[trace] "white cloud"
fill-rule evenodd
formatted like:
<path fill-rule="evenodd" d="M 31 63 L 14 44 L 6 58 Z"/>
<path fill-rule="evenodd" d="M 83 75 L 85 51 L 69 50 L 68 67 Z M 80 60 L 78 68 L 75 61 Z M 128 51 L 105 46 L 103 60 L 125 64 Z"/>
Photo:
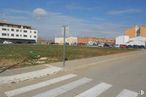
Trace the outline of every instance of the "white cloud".
<path fill-rule="evenodd" d="M 140 9 L 124 9 L 122 10 L 113 10 L 108 12 L 109 15 L 118 15 L 123 14 L 136 13 L 140 13 L 144 11 Z"/>
<path fill-rule="evenodd" d="M 37 17 L 42 17 L 47 15 L 48 14 L 46 10 L 42 8 L 37 8 L 33 10 L 33 15 Z"/>

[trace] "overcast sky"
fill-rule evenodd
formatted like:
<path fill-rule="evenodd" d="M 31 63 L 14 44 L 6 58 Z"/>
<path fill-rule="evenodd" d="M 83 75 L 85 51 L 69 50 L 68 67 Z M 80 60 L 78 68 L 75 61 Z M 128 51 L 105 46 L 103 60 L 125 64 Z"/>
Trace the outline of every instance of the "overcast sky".
<path fill-rule="evenodd" d="M 4 19 L 7 20 L 12 23 L 28 24 L 35 28 L 39 30 L 39 36 L 43 37 L 47 39 L 51 39 L 58 36 L 62 36 L 62 25 L 69 25 L 69 27 L 70 31 L 69 31 L 68 35 L 73 36 L 80 36 L 85 37 L 83 36 L 104 37 L 114 37 L 119 35 L 123 33 L 129 27 L 131 27 L 137 25 L 146 25 L 146 0 L 1 0 L 0 7 L 0 19 Z"/>

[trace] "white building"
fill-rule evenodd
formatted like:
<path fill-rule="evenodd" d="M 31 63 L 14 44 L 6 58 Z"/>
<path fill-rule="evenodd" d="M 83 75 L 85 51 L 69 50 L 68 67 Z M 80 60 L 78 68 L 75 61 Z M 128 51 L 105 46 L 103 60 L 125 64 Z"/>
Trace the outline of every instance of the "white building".
<path fill-rule="evenodd" d="M 67 44 L 71 45 L 77 44 L 78 39 L 76 38 L 78 37 L 67 37 L 65 41 L 67 42 L 65 43 L 69 43 Z M 64 38 L 62 37 L 56 37 L 55 39 L 55 43 L 57 44 L 61 44 L 60 45 L 64 44 Z"/>
<path fill-rule="evenodd" d="M 37 42 L 38 32 L 37 30 L 31 28 L 33 27 L 26 25 L 15 24 L 3 22 L 0 22 L 0 43 L 12 42 L 13 43 L 35 43 Z"/>
<path fill-rule="evenodd" d="M 129 41 L 125 44 L 128 45 L 141 45 L 146 46 L 146 37 L 144 37 L 138 36 L 140 37 L 130 38 Z"/>
<path fill-rule="evenodd" d="M 140 45 L 146 46 L 146 37 L 142 37 L 140 36 L 132 38 L 129 38 L 129 36 L 120 36 L 116 37 L 116 44 L 119 45 L 137 45 L 142 46 Z"/>
<path fill-rule="evenodd" d="M 116 37 L 116 44 L 121 45 L 125 45 L 129 40 L 129 36 L 123 35 L 121 36 Z"/>

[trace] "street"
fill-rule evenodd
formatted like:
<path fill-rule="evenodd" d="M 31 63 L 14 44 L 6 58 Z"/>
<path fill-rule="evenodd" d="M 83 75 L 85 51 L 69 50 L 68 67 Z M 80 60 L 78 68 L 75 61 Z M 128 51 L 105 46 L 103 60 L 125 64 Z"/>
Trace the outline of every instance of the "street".
<path fill-rule="evenodd" d="M 77 69 L 69 70 L 48 76 L 44 77 L 36 78 L 32 80 L 27 80 L 17 83 L 15 83 L 0 85 L 0 97 L 146 97 L 144 93 L 143 96 L 140 92 L 141 90 L 146 92 L 146 50 L 140 50 L 142 51 L 135 52 L 129 55 L 128 54 L 119 56 L 111 60 L 110 61 L 108 57 L 108 61 L 96 63 L 96 60 L 94 60 L 95 64 L 90 66 L 90 65 L 86 67 Z"/>

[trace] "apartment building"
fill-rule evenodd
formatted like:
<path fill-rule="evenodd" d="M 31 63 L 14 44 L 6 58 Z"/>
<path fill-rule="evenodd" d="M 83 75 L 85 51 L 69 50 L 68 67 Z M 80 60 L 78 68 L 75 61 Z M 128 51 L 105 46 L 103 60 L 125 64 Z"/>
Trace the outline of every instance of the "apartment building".
<path fill-rule="evenodd" d="M 129 36 L 129 38 L 132 38 L 140 36 L 142 37 L 146 37 L 146 26 L 142 25 L 143 26 L 138 26 L 132 27 L 127 29 L 125 33 L 126 36 Z"/>
<path fill-rule="evenodd" d="M 125 35 L 120 36 L 116 37 L 116 44 L 121 45 L 121 44 L 124 45 L 122 44 L 127 45 L 141 45 L 139 46 L 143 45 L 141 46 L 146 46 L 146 26 L 142 26 L 144 25 L 140 26 L 137 26 L 129 28 L 126 30 Z"/>
<path fill-rule="evenodd" d="M 1 21 L 0 22 L 0 43 L 4 43 L 8 42 L 15 43 L 36 43 L 37 41 L 38 34 L 38 30 L 32 29 L 32 28 L 31 26 L 18 24 L 9 23 Z"/>

